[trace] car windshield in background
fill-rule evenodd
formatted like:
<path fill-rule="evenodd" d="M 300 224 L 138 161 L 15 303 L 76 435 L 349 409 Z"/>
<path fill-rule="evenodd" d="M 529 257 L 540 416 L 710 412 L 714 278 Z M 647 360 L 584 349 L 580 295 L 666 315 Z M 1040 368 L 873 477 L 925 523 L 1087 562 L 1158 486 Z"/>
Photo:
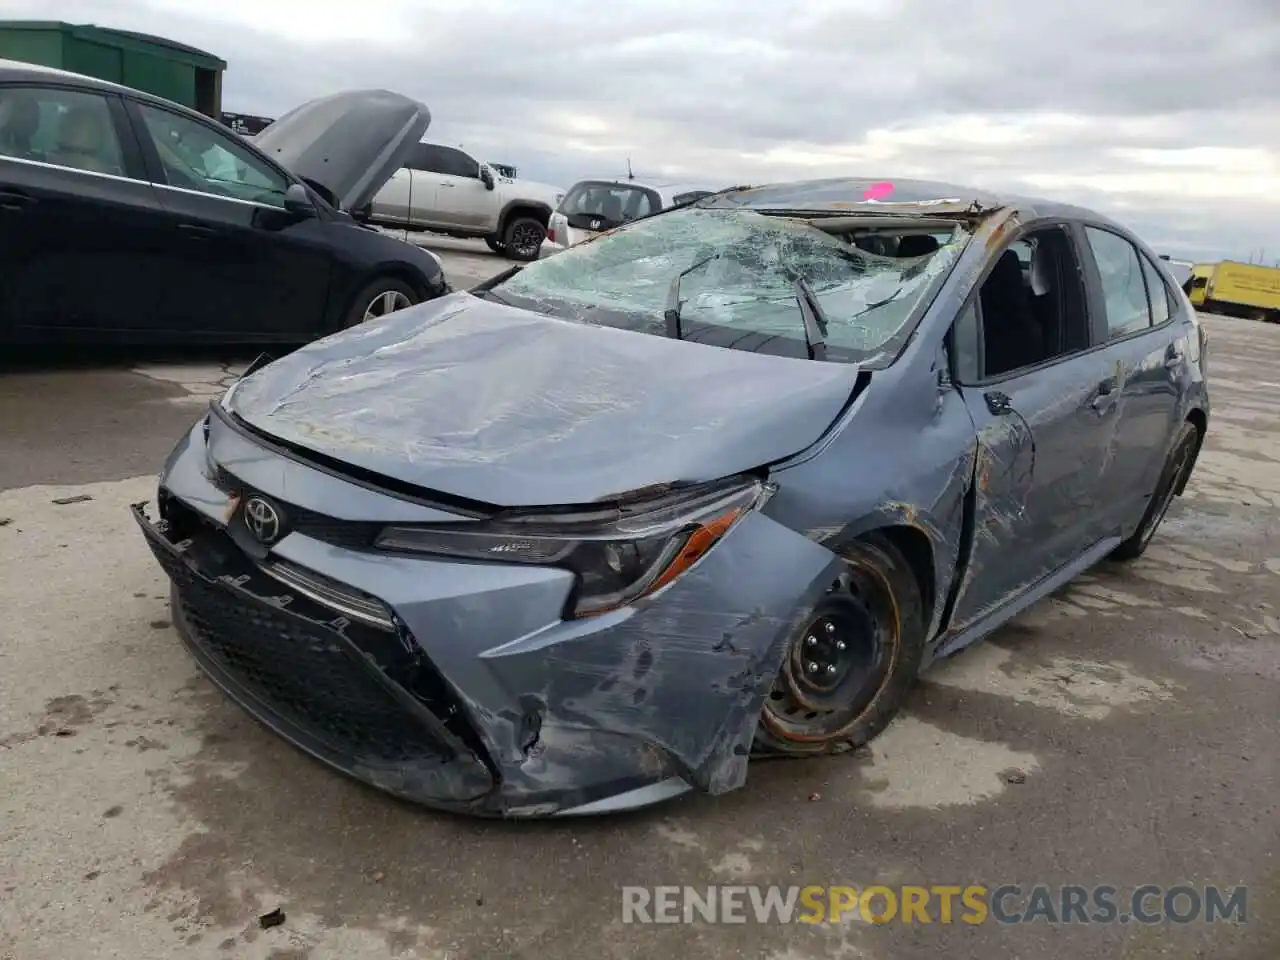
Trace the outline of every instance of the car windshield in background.
<path fill-rule="evenodd" d="M 584 181 L 575 185 L 562 200 L 559 211 L 568 218 L 570 225 L 580 229 L 608 229 L 629 221 L 657 213 L 661 208 L 661 200 L 655 191 L 646 188 L 604 181 Z M 591 226 L 591 221 L 599 221 L 598 226 Z"/>
<path fill-rule="evenodd" d="M 667 336 L 664 314 L 674 279 L 679 276 L 683 338 L 759 352 L 805 356 L 804 318 L 797 299 L 797 280 L 804 280 L 814 293 L 826 322 L 827 359 L 873 363 L 893 353 L 924 296 L 950 271 L 969 236 L 963 225 L 909 229 L 868 227 L 869 220 L 831 219 L 829 228 L 821 228 L 822 219 L 805 220 L 740 210 L 728 211 L 689 207 L 641 221 L 528 266 L 493 289 L 498 298 L 559 317 Z"/>

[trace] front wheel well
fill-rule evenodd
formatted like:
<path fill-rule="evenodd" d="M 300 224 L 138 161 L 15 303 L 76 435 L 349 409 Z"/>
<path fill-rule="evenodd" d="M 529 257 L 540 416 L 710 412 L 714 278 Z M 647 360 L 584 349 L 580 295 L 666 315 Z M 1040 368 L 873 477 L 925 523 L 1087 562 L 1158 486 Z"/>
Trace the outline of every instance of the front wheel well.
<path fill-rule="evenodd" d="M 539 222 L 544 228 L 548 225 L 550 217 L 550 211 L 544 207 L 526 204 L 515 204 L 504 211 L 498 227 L 498 234 L 500 238 L 507 226 L 514 217 L 523 216 L 529 217 Z"/>
<path fill-rule="evenodd" d="M 902 555 L 919 586 L 924 606 L 924 621 L 926 625 L 930 624 L 935 610 L 936 596 L 936 583 L 933 546 L 927 534 L 916 526 L 901 524 L 873 529 L 858 539 L 884 538 Z"/>

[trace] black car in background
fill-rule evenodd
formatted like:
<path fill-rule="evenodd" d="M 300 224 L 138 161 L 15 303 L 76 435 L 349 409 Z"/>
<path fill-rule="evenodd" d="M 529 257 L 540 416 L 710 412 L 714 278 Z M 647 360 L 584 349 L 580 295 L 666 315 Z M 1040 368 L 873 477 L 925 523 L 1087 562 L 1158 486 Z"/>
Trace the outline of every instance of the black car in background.
<path fill-rule="evenodd" d="M 138 91 L 68 72 L 0 59 L 0 343 L 117 342 L 303 342 L 448 292 L 440 261 L 429 252 L 356 223 L 346 211 L 363 206 L 401 164 L 431 122 L 427 106 L 389 91 L 354 91 L 311 101 L 281 117 L 252 144 L 199 113 Z"/>

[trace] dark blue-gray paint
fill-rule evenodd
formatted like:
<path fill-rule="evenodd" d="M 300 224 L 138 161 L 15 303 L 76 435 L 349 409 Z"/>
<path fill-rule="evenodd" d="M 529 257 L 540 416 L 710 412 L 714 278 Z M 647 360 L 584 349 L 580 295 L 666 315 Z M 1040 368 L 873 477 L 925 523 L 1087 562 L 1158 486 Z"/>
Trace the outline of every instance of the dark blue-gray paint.
<path fill-rule="evenodd" d="M 426 487 L 498 505 L 584 502 L 652 485 L 704 479 L 767 465 L 774 494 L 672 587 L 621 610 L 586 620 L 561 619 L 575 578 L 567 571 L 510 564 L 463 563 L 347 549 L 294 533 L 273 547 L 275 555 L 381 598 L 447 679 L 482 740 L 498 786 L 479 802 L 459 804 L 442 795 L 413 799 L 486 814 L 530 815 L 645 804 L 687 785 L 717 793 L 740 786 L 761 705 L 789 641 L 837 569 L 845 542 L 876 529 L 910 549 L 930 601 L 927 657 L 950 652 L 978 638 L 1099 559 L 1136 529 L 1175 433 L 1187 419 L 1206 424 L 1209 406 L 1194 312 L 1179 292 L 1171 322 L 999 381 L 1014 411 L 993 414 L 983 399 L 991 384 L 958 382 L 947 335 L 1004 245 L 1038 225 L 1091 223 L 1129 236 L 1117 225 L 1078 208 L 924 186 L 903 191 L 920 203 L 884 212 L 936 217 L 939 199 L 956 200 L 954 216 L 972 210 L 974 236 L 897 358 L 854 396 L 852 367 L 760 356 L 553 320 L 459 296 L 435 307 L 323 341 L 244 380 L 230 401 L 237 415 L 295 448 L 275 451 L 233 423 L 214 417 L 180 444 L 161 480 L 171 492 L 218 523 L 228 498 L 210 482 L 215 465 L 284 502 L 331 516 L 379 521 L 432 521 L 448 513 L 308 461 L 307 449 Z M 867 180 L 765 188 L 708 200 L 792 209 L 858 202 Z M 1095 330 L 1100 306 L 1097 273 L 1085 249 L 1082 265 Z M 531 711 L 542 719 L 537 745 L 528 750 L 519 730 Z M 1105 374 L 1119 385 L 1112 398 L 1098 404 L 1095 386 Z"/>

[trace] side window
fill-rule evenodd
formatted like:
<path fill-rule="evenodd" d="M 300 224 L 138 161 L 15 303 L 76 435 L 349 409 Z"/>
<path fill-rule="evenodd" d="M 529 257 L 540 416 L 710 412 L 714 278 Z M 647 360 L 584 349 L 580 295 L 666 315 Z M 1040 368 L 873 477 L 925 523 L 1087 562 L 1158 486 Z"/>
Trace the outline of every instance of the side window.
<path fill-rule="evenodd" d="M 976 382 L 980 379 L 979 358 L 979 340 L 978 309 L 976 303 L 971 303 L 955 321 L 951 334 L 950 350 L 952 362 L 952 372 L 956 381 L 963 384 Z"/>
<path fill-rule="evenodd" d="M 479 166 L 478 161 L 461 151 L 451 148 L 439 147 L 442 168 L 439 172 L 449 175 L 465 178 L 479 179 Z"/>
<path fill-rule="evenodd" d="M 144 104 L 136 104 L 147 132 L 156 148 L 168 185 L 223 197 L 283 208 L 288 182 L 285 178 L 248 151 L 237 138 L 223 134 L 189 118 Z"/>
<path fill-rule="evenodd" d="M 437 150 L 432 144 L 419 143 L 411 150 L 405 166 L 413 170 L 423 172 L 440 172 L 438 163 Z"/>
<path fill-rule="evenodd" d="M 981 286 L 975 301 L 981 318 L 981 375 L 986 378 L 998 377 L 1055 360 L 1087 348 L 1090 344 L 1085 298 L 1075 247 L 1068 232 L 1058 225 L 1033 230 L 999 253 Z M 960 356 L 963 346 L 960 325 L 956 328 L 955 350 Z M 962 314 L 961 322 L 977 325 Z"/>
<path fill-rule="evenodd" d="M 79 170 L 120 176 L 125 175 L 123 156 L 105 96 L 80 91 L 14 87 L 0 91 L 0 156 L 39 161 Z"/>
<path fill-rule="evenodd" d="M 1161 277 L 1158 269 L 1146 256 L 1142 256 L 1141 260 L 1147 288 L 1153 326 L 1158 326 L 1168 321 L 1173 311 L 1171 296 L 1167 286 Z"/>
<path fill-rule="evenodd" d="M 1137 249 L 1127 240 L 1117 234 L 1094 227 L 1086 227 L 1086 233 L 1100 274 L 1105 304 L 1107 325 L 1110 338 L 1121 337 L 1151 326 L 1151 315 L 1141 263 Z"/>

